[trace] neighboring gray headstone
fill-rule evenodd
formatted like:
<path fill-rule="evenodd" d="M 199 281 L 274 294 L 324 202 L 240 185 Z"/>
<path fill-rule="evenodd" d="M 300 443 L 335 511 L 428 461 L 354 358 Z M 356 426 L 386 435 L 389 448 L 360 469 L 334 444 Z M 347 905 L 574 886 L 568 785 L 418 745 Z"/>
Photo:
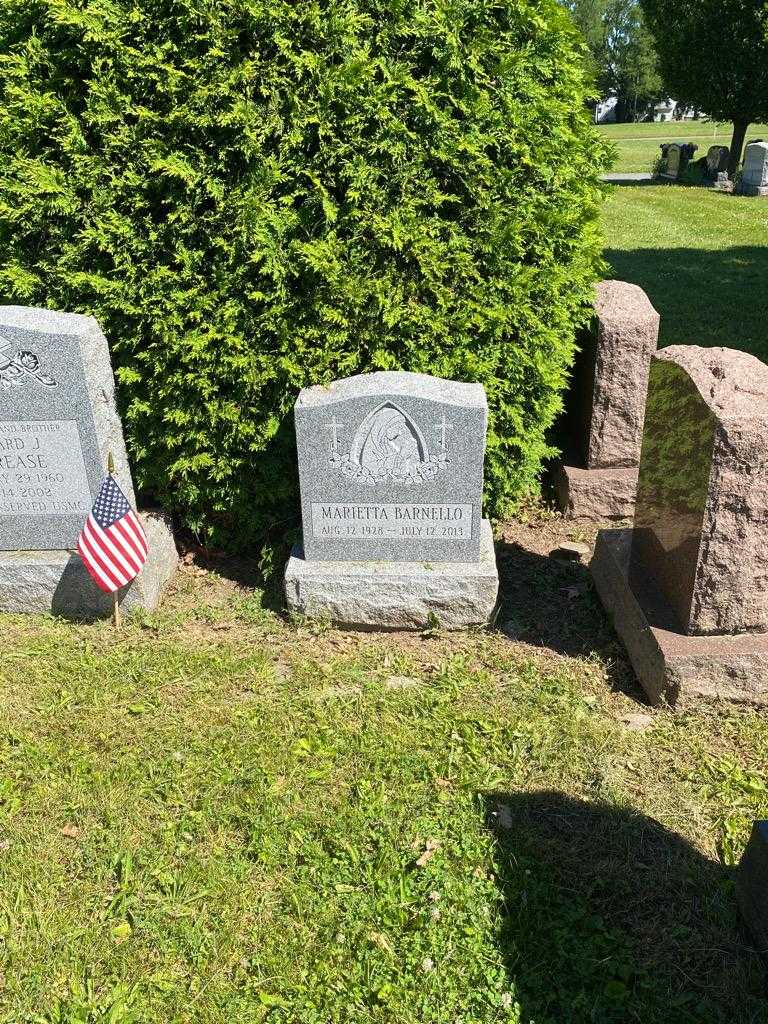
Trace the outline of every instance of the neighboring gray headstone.
<path fill-rule="evenodd" d="M 756 142 L 746 146 L 742 175 L 742 191 L 748 195 L 768 196 L 768 142 Z"/>
<path fill-rule="evenodd" d="M 50 612 L 84 620 L 110 613 L 113 599 L 99 590 L 73 549 L 107 471 L 109 455 L 114 457 L 116 479 L 134 509 L 136 503 L 115 396 L 115 385 L 107 341 L 93 317 L 25 307 L 0 307 L 0 611 Z M 149 544 L 149 557 L 138 578 L 120 591 L 119 598 L 124 611 L 155 608 L 162 589 L 178 562 L 170 524 L 163 516 L 141 513 Z"/>
<path fill-rule="evenodd" d="M 295 405 L 295 419 L 301 490 L 305 558 L 316 561 L 398 561 L 479 562 L 481 510 L 487 413 L 486 397 L 482 385 L 459 383 L 408 372 L 376 372 L 302 390 Z"/>
<path fill-rule="evenodd" d="M 107 342 L 94 318 L 33 308 L 0 306 L 0 550 L 72 549 L 106 470 L 109 451 L 114 454 L 118 481 L 133 506 L 135 502 L 123 437 L 114 397 L 115 389 Z"/>
<path fill-rule="evenodd" d="M 731 349 L 676 346 L 659 351 L 652 363 L 639 477 L 633 546 L 634 570 L 660 587 L 685 634 L 731 634 L 768 629 L 768 367 L 753 356 Z"/>

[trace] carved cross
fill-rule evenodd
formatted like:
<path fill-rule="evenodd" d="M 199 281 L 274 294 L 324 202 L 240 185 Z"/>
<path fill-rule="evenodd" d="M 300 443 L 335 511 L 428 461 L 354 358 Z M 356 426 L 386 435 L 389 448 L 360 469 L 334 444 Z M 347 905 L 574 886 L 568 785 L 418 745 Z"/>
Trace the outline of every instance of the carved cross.
<path fill-rule="evenodd" d="M 446 431 L 452 429 L 452 425 L 448 424 L 446 421 L 445 413 L 442 416 L 441 422 L 435 425 L 441 437 L 441 447 L 443 456 L 446 452 Z"/>
<path fill-rule="evenodd" d="M 336 421 L 335 417 L 332 417 L 332 420 L 330 424 L 326 424 L 326 428 L 332 430 L 332 454 L 338 455 L 338 428 L 345 425 Z"/>

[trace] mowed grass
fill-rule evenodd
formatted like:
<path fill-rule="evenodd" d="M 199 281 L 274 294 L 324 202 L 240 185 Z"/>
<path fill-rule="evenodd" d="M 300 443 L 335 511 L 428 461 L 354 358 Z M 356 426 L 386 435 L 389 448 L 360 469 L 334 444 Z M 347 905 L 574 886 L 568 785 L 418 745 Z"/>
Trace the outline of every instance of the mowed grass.
<path fill-rule="evenodd" d="M 47 619 L 4 616 L 1 668 L 0 1020 L 15 1024 L 331 1022 L 533 1022 L 757 1022 L 765 1019 L 761 964 L 737 929 L 732 871 L 754 818 L 768 813 L 766 718 L 750 708 L 709 706 L 692 713 L 650 712 L 619 690 L 621 654 L 587 585 L 573 621 L 590 623 L 608 646 L 570 658 L 511 641 L 499 633 L 413 637 L 354 635 L 287 623 L 263 605 L 259 594 L 188 565 L 161 613 L 129 624 L 117 637 L 108 624 L 85 626 Z M 639 730 L 629 715 L 647 713 Z"/>
<path fill-rule="evenodd" d="M 719 345 L 749 351 L 768 362 L 768 200 L 728 195 L 701 188 L 666 185 L 615 188 L 604 207 L 603 216 L 609 276 L 635 283 L 644 289 L 661 315 L 660 345 L 678 344 Z"/>
<path fill-rule="evenodd" d="M 696 157 L 704 156 L 711 145 L 730 145 L 732 128 L 730 124 L 697 121 L 693 122 L 666 122 L 607 125 L 600 126 L 600 132 L 615 143 L 617 156 L 611 170 L 615 172 L 651 172 L 660 153 L 660 144 L 665 142 L 684 141 L 696 143 L 699 148 Z M 758 138 L 768 139 L 768 124 L 752 124 L 748 132 L 747 139 Z"/>

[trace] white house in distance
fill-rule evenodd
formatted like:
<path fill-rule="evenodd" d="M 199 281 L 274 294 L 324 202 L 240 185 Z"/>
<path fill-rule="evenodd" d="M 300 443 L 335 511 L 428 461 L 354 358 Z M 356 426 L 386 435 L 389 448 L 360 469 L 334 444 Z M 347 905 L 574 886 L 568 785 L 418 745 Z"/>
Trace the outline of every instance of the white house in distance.
<path fill-rule="evenodd" d="M 595 110 L 595 123 L 612 123 L 616 121 L 616 109 L 618 98 L 614 95 L 606 98 L 597 102 Z"/>
<path fill-rule="evenodd" d="M 690 108 L 683 107 L 676 101 L 670 98 L 657 103 L 654 108 L 654 121 L 660 122 L 676 120 L 692 120 L 695 112 Z"/>

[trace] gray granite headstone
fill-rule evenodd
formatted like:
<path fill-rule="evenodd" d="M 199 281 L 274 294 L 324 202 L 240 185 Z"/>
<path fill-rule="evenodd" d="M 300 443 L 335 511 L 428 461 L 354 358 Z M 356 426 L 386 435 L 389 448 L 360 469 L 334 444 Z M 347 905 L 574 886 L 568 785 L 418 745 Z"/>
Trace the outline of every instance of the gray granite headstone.
<path fill-rule="evenodd" d="M 294 408 L 300 476 L 305 559 L 316 561 L 391 561 L 478 562 L 480 558 L 482 487 L 488 405 L 482 385 L 455 382 L 409 372 L 376 372 L 302 390 Z"/>
<path fill-rule="evenodd" d="M 85 316 L 26 307 L 0 306 L 0 551 L 73 549 L 107 468 L 108 453 L 115 457 L 117 478 L 132 506 L 135 502 L 120 421 L 115 406 L 115 387 L 107 342 L 95 319 Z"/>

